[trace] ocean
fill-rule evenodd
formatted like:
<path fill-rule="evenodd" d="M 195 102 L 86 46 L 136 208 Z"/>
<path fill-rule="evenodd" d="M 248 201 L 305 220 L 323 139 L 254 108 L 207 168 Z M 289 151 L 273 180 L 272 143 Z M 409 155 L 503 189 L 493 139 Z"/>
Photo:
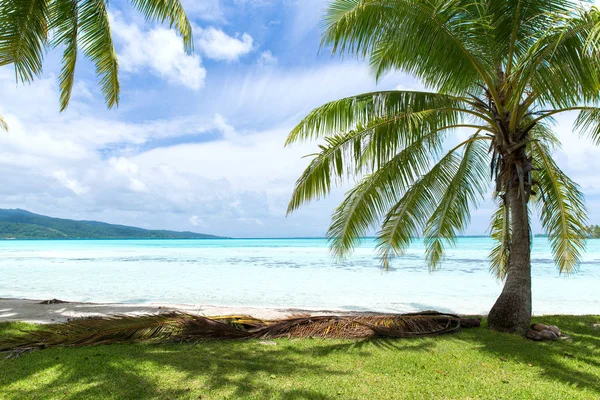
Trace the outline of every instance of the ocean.
<path fill-rule="evenodd" d="M 0 241 L 0 298 L 59 299 L 68 301 L 130 303 L 151 303 L 265 307 L 394 312 L 406 312 L 431 309 L 466 314 L 480 314 L 488 312 L 503 286 L 489 271 L 487 256 L 492 245 L 491 239 L 484 237 L 465 237 L 458 239 L 456 247 L 447 251 L 445 261 L 438 271 L 430 273 L 424 260 L 424 247 L 421 241 L 415 241 L 405 256 L 394 260 L 389 271 L 382 271 L 372 240 L 368 239 L 343 263 L 332 259 L 325 239 L 238 239 L 194 240 L 136 240 Z M 553 263 L 547 238 L 534 238 L 532 254 L 534 314 L 600 314 L 600 240 L 590 240 L 578 271 L 568 276 L 559 274 Z"/>

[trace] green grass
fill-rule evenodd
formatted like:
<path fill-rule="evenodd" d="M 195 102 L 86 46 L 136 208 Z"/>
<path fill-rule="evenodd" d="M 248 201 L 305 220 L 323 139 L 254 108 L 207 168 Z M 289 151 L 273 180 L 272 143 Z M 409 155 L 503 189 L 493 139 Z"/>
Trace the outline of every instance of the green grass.
<path fill-rule="evenodd" d="M 275 341 L 276 345 L 262 344 L 258 341 L 240 342 L 207 342 L 195 344 L 146 344 L 99 346 L 84 348 L 60 348 L 27 353 L 16 359 L 0 360 L 0 399 L 246 399 L 421 399 L 600 399 L 600 331 L 592 327 L 592 323 L 600 323 L 600 316 L 577 317 L 561 316 L 539 318 L 543 322 L 557 325 L 573 338 L 572 342 L 535 343 L 516 336 L 491 332 L 484 328 L 465 330 L 455 335 L 423 339 L 355 341 L 303 339 Z M 0 335 L 13 335 L 21 329 L 32 329 L 31 324 L 0 324 Z"/>

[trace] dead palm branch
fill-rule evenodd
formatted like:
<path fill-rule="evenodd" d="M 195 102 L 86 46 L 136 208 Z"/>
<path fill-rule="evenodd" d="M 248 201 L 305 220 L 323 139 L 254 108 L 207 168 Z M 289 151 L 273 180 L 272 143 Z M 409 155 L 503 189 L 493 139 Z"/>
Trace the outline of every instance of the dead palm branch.
<path fill-rule="evenodd" d="M 337 316 L 302 316 L 276 320 L 261 320 L 247 316 L 235 316 L 207 317 L 178 312 L 138 316 L 127 316 L 123 315 L 75 319 L 65 323 L 49 325 L 39 330 L 28 332 L 21 336 L 0 339 L 0 352 L 13 352 L 20 353 L 33 350 L 62 346 L 84 346 L 102 344 L 150 342 L 166 342 L 214 340 L 267 339 L 287 337 L 302 338 L 313 337 L 351 339 L 360 339 L 380 337 L 409 338 L 455 333 L 463 327 L 479 326 L 479 319 L 460 318 L 459 316 L 432 311 L 419 313 L 391 315 Z"/>

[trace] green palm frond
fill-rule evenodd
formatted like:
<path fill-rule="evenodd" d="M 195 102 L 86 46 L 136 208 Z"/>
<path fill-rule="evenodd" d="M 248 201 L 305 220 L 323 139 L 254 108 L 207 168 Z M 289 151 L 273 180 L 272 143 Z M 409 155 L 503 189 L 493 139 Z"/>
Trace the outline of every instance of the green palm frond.
<path fill-rule="evenodd" d="M 462 99 L 435 93 L 407 91 L 380 91 L 350 97 L 330 102 L 312 111 L 292 130 L 286 141 L 286 145 L 305 140 L 312 140 L 353 130 L 358 126 L 368 126 L 375 120 L 379 121 L 383 119 L 402 119 L 404 115 L 412 115 L 416 118 L 428 116 L 426 111 L 434 112 L 439 109 L 445 111 L 436 119 L 429 119 L 439 127 L 456 124 L 461 118 L 461 110 L 468 111 Z"/>
<path fill-rule="evenodd" d="M 95 64 L 96 72 L 100 77 L 100 84 L 107 106 L 111 108 L 118 105 L 119 101 L 120 87 L 118 76 L 118 59 L 113 44 L 108 14 L 104 0 L 83 0 L 79 5 L 79 43 L 84 54 Z"/>
<path fill-rule="evenodd" d="M 530 132 L 530 137 L 532 141 L 536 141 L 541 143 L 549 151 L 553 151 L 561 148 L 561 143 L 558 137 L 552 128 L 552 125 L 556 122 L 550 118 L 543 121 L 538 121 L 535 126 Z"/>
<path fill-rule="evenodd" d="M 62 69 L 59 77 L 60 95 L 60 107 L 61 111 L 65 110 L 69 103 L 74 83 L 76 62 L 77 62 L 79 23 L 79 15 L 78 2 L 73 0 L 54 0 L 51 4 L 51 28 L 54 32 L 54 36 L 52 40 L 53 47 L 64 46 L 62 62 Z"/>
<path fill-rule="evenodd" d="M 580 135 L 586 136 L 592 140 L 596 145 L 600 145 L 600 108 L 595 107 L 591 107 L 580 111 L 576 120 L 574 124 L 575 129 L 579 131 Z"/>
<path fill-rule="evenodd" d="M 384 268 L 388 268 L 390 259 L 394 256 L 403 254 L 406 249 L 417 235 L 426 228 L 428 222 L 438 206 L 440 197 L 447 189 L 461 163 L 461 158 L 456 151 L 468 142 L 464 142 L 450 151 L 422 177 L 412 184 L 399 201 L 388 210 L 376 239 L 377 246 Z"/>
<path fill-rule="evenodd" d="M 507 74 L 511 73 L 513 64 L 525 54 L 538 36 L 541 26 L 553 25 L 558 17 L 567 18 L 571 12 L 579 6 L 578 2 L 566 0 L 509 0 L 505 1 L 488 1 L 488 11 L 493 31 L 494 48 L 497 61 L 506 60 Z"/>
<path fill-rule="evenodd" d="M 446 129 L 426 134 L 408 146 L 374 172 L 366 176 L 347 193 L 344 200 L 335 211 L 327 235 L 332 245 L 332 249 L 336 258 L 342 258 L 352 250 L 360 238 L 366 234 L 370 228 L 375 226 L 390 207 L 395 204 L 417 178 L 427 171 L 431 155 L 441 151 L 443 140 L 446 136 Z"/>
<path fill-rule="evenodd" d="M 490 236 L 494 241 L 494 245 L 489 255 L 490 261 L 490 272 L 501 280 L 505 279 L 508 265 L 508 260 L 510 255 L 511 243 L 511 230 L 509 209 L 503 198 L 498 197 L 497 202 L 497 207 L 492 216 L 490 228 L 491 228 Z"/>
<path fill-rule="evenodd" d="M 174 27 L 183 39 L 184 45 L 187 53 L 190 54 L 193 50 L 193 41 L 192 28 L 184 9 L 180 0 L 130 0 L 133 5 L 149 20 L 161 22 L 169 21 L 170 27 Z"/>
<path fill-rule="evenodd" d="M 575 6 L 576 12 L 572 12 L 567 16 L 557 14 L 547 30 L 542 33 L 528 49 L 526 54 L 522 57 L 516 70 L 514 79 L 518 80 L 519 90 L 524 91 L 528 86 L 540 104 L 550 104 L 556 109 L 570 107 L 576 104 L 599 101 L 600 69 L 597 60 L 597 53 L 594 49 L 597 43 L 590 45 L 590 39 L 593 35 L 593 31 L 600 21 L 600 14 L 595 11 L 582 11 Z"/>
<path fill-rule="evenodd" d="M 415 0 L 343 0 L 332 2 L 325 17 L 326 30 L 323 37 L 323 43 L 332 46 L 333 52 L 348 53 L 362 57 L 370 57 L 371 65 L 377 76 L 393 68 L 405 71 L 417 76 L 428 85 L 440 88 L 442 92 L 456 92 L 472 89 L 475 83 L 481 80 L 491 82 L 489 58 L 484 56 L 488 53 L 489 46 L 484 46 L 488 30 L 480 17 L 479 8 L 473 1 L 455 0 L 451 7 L 442 0 L 425 1 Z"/>
<path fill-rule="evenodd" d="M 17 81 L 30 82 L 42 73 L 42 65 L 46 44 L 48 39 L 49 13 L 47 0 L 12 0 L 0 2 L 0 21 L 3 25 L 0 29 L 0 66 L 13 64 Z"/>
<path fill-rule="evenodd" d="M 6 131 L 8 131 L 8 125 L 5 120 L 4 120 L 2 116 L 0 116 L 0 129 Z"/>
<path fill-rule="evenodd" d="M 549 236 L 555 261 L 561 273 L 569 273 L 575 270 L 580 262 L 581 252 L 585 249 L 586 239 L 585 224 L 587 220 L 587 210 L 585 206 L 583 195 L 576 184 L 564 174 L 556 164 L 547 148 L 538 142 L 532 142 L 532 153 L 534 166 L 536 170 L 533 177 L 538 184 L 541 195 L 535 201 L 540 211 L 542 225 Z"/>
<path fill-rule="evenodd" d="M 476 134 L 464 147 L 464 152 L 460 163 L 448 178 L 450 179 L 443 193 L 434 193 L 439 200 L 439 204 L 426 225 L 424 232 L 426 251 L 426 259 L 431 269 L 437 268 L 443 257 L 446 246 L 453 246 L 457 235 L 465 229 L 470 221 L 471 207 L 477 207 L 489 187 L 489 182 L 487 178 L 490 162 L 487 143 L 484 138 Z"/>
<path fill-rule="evenodd" d="M 316 154 L 311 162 L 297 182 L 288 207 L 288 215 L 303 204 L 312 200 L 321 198 L 329 193 L 334 180 L 342 180 L 345 176 L 360 175 L 376 169 L 384 165 L 398 154 L 398 152 L 430 135 L 436 136 L 439 132 L 463 126 L 475 127 L 471 125 L 453 124 L 461 120 L 460 114 L 453 108 L 429 109 L 421 110 L 421 106 L 417 105 L 415 110 L 408 108 L 401 113 L 372 120 L 366 126 L 358 125 L 355 129 L 343 134 L 325 136 L 325 145 L 320 146 L 320 152 Z M 435 100 L 431 106 L 438 106 Z M 313 124 L 319 124 L 318 120 Z"/>

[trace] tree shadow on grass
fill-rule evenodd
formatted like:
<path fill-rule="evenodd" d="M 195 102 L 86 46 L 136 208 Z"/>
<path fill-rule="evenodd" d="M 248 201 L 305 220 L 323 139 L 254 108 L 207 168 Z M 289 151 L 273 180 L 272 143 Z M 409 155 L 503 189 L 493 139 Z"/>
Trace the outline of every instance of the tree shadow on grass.
<path fill-rule="evenodd" d="M 0 388 L 14 383 L 10 390 L 4 393 L 10 398 L 41 398 L 88 399 L 92 398 L 141 399 L 151 398 L 170 399 L 211 397 L 218 398 L 238 398 L 248 396 L 260 398 L 311 399 L 326 399 L 334 397 L 315 390 L 277 386 L 277 378 L 287 375 L 311 376 L 320 374 L 337 375 L 344 373 L 335 369 L 326 369 L 316 363 L 303 362 L 300 357 L 296 357 L 287 349 L 276 346 L 268 348 L 255 342 L 207 342 L 196 344 L 153 344 L 98 346 L 83 348 L 53 349 L 22 355 L 18 360 L 0 361 Z M 52 372 L 52 377 L 46 381 L 45 374 Z M 15 387 L 17 381 L 23 383 Z"/>
<path fill-rule="evenodd" d="M 600 330 L 593 328 L 592 324 L 598 322 L 598 317 L 592 316 L 586 317 L 576 316 L 547 316 L 534 318 L 533 322 L 559 326 L 562 332 L 573 340 L 561 340 L 550 342 L 534 342 L 519 336 L 488 331 L 485 322 L 479 330 L 473 331 L 465 331 L 454 338 L 460 341 L 464 341 L 466 345 L 478 344 L 478 351 L 490 354 L 495 357 L 530 365 L 541 370 L 541 375 L 552 380 L 590 390 L 600 395 L 600 378 L 595 374 L 584 371 L 600 367 Z"/>
<path fill-rule="evenodd" d="M 539 322 L 559 325 L 564 332 L 573 338 L 573 342 L 535 343 L 516 336 L 491 332 L 484 328 L 467 330 L 451 337 L 420 339 L 379 339 L 354 341 L 295 339 L 272 342 L 248 341 L 224 341 L 218 342 L 98 346 L 83 348 L 52 349 L 26 354 L 15 360 L 0 361 L 0 395 L 12 399 L 47 399 L 52 398 L 75 399 L 191 399 L 206 398 L 325 399 L 340 398 L 337 385 L 345 381 L 347 376 L 362 373 L 354 363 L 357 359 L 395 352 L 438 353 L 442 357 L 447 356 L 440 343 L 454 342 L 496 359 L 502 358 L 514 364 L 531 364 L 539 369 L 542 378 L 586 389 L 600 395 L 600 382 L 597 371 L 600 366 L 600 332 L 590 326 L 598 317 L 546 317 L 538 318 Z"/>
<path fill-rule="evenodd" d="M 276 342 L 246 341 L 212 341 L 193 344 L 180 343 L 98 346 L 78 348 L 59 348 L 27 353 L 14 360 L 0 361 L 0 387 L 5 387 L 4 395 L 12 399 L 54 398 L 73 399 L 109 398 L 122 399 L 238 398 L 245 397 L 272 399 L 322 399 L 339 398 L 335 385 L 328 386 L 322 382 L 329 377 L 335 380 L 357 372 L 345 366 L 336 364 L 326 357 L 335 353 L 348 353 L 357 358 L 367 357 L 375 350 L 422 351 L 434 345 L 434 341 L 399 341 L 387 339 L 352 341 L 297 339 L 283 339 Z"/>
<path fill-rule="evenodd" d="M 327 344 L 326 340 L 323 344 L 309 349 L 290 349 L 298 354 L 307 355 L 307 350 L 312 355 L 320 357 L 328 356 L 334 353 L 351 352 L 356 356 L 368 356 L 371 354 L 370 350 L 374 349 L 398 351 L 426 351 L 436 346 L 434 340 L 405 339 L 377 338 L 354 340 L 345 341 L 340 343 Z M 305 339 L 296 339 L 299 340 L 307 340 Z"/>

